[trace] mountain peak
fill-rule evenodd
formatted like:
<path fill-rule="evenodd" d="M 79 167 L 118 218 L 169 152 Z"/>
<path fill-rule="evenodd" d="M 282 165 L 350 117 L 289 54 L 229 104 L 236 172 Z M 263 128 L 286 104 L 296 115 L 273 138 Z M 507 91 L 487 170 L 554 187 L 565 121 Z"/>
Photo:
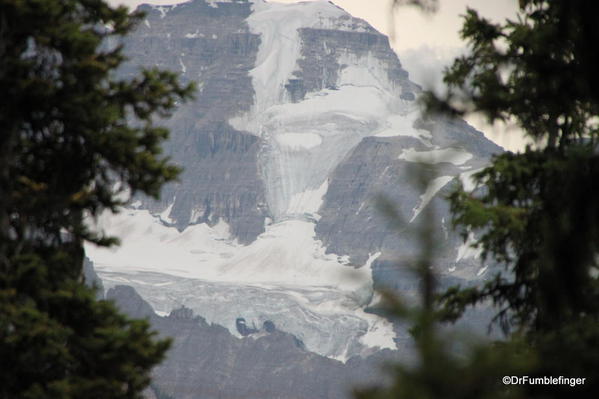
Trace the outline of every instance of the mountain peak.
<path fill-rule="evenodd" d="M 136 74 L 140 66 L 156 66 L 178 72 L 182 81 L 196 81 L 199 89 L 195 101 L 179 107 L 173 117 L 162 122 L 172 131 L 165 151 L 184 170 L 179 181 L 163 188 L 160 201 L 138 196 L 122 214 L 101 220 L 107 232 L 121 237 L 123 245 L 115 250 L 86 247 L 107 287 L 127 281 L 156 309 L 164 313 L 184 304 L 197 314 L 238 334 L 234 320 L 240 317 L 257 326 L 268 320 L 302 340 L 308 350 L 341 360 L 378 348 L 395 348 L 393 324 L 362 309 L 372 301 L 374 284 L 387 280 L 412 287 L 410 279 L 392 275 L 395 259 L 407 259 L 418 250 L 410 236 L 399 236 L 378 213 L 372 201 L 381 193 L 396 201 L 405 219 L 416 224 L 423 208 L 435 204 L 441 211 L 435 227 L 444 232 L 442 248 L 448 249 L 438 266 L 444 273 L 477 279 L 477 262 L 460 252 L 461 237 L 448 231 L 448 206 L 440 197 L 452 184 L 483 165 L 498 148 L 462 121 L 435 120 L 423 122 L 416 100 L 422 90 L 412 83 L 385 36 L 328 1 L 283 4 L 260 1 L 195 1 L 172 6 L 146 6 L 146 19 L 124 43 L 130 61 L 120 72 L 125 76 Z M 440 172 L 422 192 L 413 186 L 409 171 L 416 162 L 424 162 Z"/>

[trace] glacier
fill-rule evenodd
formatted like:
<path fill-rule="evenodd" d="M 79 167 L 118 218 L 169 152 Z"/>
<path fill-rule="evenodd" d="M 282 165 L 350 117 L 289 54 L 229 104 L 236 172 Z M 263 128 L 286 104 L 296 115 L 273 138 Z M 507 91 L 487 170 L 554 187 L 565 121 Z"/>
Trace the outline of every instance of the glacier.
<path fill-rule="evenodd" d="M 175 228 L 167 226 L 159 216 L 151 215 L 147 210 L 123 209 L 119 214 L 104 214 L 95 222 L 95 227 L 120 238 L 122 244 L 115 248 L 103 248 L 87 243 L 86 254 L 90 258 L 106 289 L 125 284 L 134 287 L 152 306 L 156 311 L 165 314 L 178 307 L 185 306 L 200 314 L 209 322 L 225 326 L 236 336 L 240 336 L 235 326 L 236 318 L 242 316 L 249 324 L 260 326 L 269 319 L 280 329 L 292 333 L 303 342 L 308 350 L 343 361 L 354 355 L 368 352 L 368 348 L 395 348 L 393 327 L 389 321 L 364 311 L 373 296 L 371 264 L 379 254 L 373 254 L 364 266 L 357 268 L 348 267 L 343 257 L 326 253 L 320 242 L 314 238 L 314 221 L 292 219 L 270 224 L 262 235 L 250 245 L 241 245 L 227 235 L 227 225 L 222 222 L 213 227 L 202 224 L 193 225 L 180 232 Z M 298 211 L 314 209 L 314 193 L 295 200 Z"/>

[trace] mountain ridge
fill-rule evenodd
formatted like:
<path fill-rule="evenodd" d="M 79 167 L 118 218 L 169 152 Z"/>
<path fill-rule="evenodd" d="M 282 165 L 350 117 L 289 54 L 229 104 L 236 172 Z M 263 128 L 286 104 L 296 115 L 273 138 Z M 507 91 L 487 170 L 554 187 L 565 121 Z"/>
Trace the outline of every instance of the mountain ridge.
<path fill-rule="evenodd" d="M 165 152 L 184 169 L 180 182 L 166 185 L 159 201 L 137 196 L 120 215 L 102 217 L 99 226 L 122 238 L 123 245 L 115 250 L 85 247 L 107 289 L 124 283 L 135 288 L 154 309 L 165 314 L 184 304 L 209 322 L 225 326 L 231 334 L 240 337 L 235 321 L 240 318 L 258 326 L 268 320 L 305 343 L 307 350 L 342 361 L 371 352 L 377 348 L 395 348 L 408 338 L 390 321 L 364 310 L 375 299 L 374 286 L 392 286 L 412 295 L 415 285 L 404 269 L 418 248 L 412 236 L 398 235 L 377 212 L 372 199 L 381 193 L 396 201 L 406 220 L 417 222 L 421 210 L 433 203 L 440 215 L 435 222 L 442 254 L 436 263 L 441 278 L 470 284 L 485 278 L 488 272 L 471 252 L 465 251 L 460 236 L 449 231 L 448 205 L 440 196 L 459 180 L 465 180 L 501 149 L 463 121 L 440 118 L 421 120 L 416 99 L 422 90 L 412 82 L 383 34 L 328 2 L 312 2 L 287 5 L 250 1 L 212 2 L 197 0 L 175 6 L 139 7 L 148 13 L 134 34 L 123 43 L 130 60 L 120 73 L 126 78 L 142 66 L 157 66 L 179 72 L 182 80 L 197 80 L 200 89 L 195 101 L 181 106 L 172 118 L 162 122 L 172 131 Z M 420 161 L 439 172 L 423 193 L 412 185 L 411 168 Z"/>

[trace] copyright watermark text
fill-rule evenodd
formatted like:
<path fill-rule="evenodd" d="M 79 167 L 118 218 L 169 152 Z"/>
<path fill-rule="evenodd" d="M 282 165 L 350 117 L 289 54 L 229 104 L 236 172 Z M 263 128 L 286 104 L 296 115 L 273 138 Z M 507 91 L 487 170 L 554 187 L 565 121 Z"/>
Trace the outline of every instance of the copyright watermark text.
<path fill-rule="evenodd" d="M 526 376 L 505 376 L 501 379 L 504 385 L 568 385 L 572 387 L 580 385 L 584 385 L 586 378 L 574 377 L 566 377 L 562 376 L 556 377 L 551 376 L 537 377 L 533 377 L 524 375 Z"/>

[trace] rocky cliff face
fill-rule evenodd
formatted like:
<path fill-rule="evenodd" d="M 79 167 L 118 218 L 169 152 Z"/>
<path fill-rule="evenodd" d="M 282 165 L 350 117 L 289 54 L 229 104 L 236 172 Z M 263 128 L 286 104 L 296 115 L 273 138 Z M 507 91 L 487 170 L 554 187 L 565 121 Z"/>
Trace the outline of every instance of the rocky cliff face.
<path fill-rule="evenodd" d="M 180 107 L 172 118 L 163 122 L 172 132 L 165 151 L 185 169 L 180 181 L 164 188 L 160 202 L 139 196 L 120 215 L 103 217 L 99 225 L 123 240 L 117 251 L 86 247 L 107 289 L 123 284 L 133 286 L 152 307 L 165 316 L 183 304 L 210 322 L 224 327 L 239 340 L 249 331 L 260 331 L 265 322 L 273 323 L 278 331 L 293 335 L 310 352 L 342 361 L 405 344 L 407 335 L 386 319 L 363 310 L 373 303 L 375 284 L 384 284 L 411 295 L 418 284 L 402 265 L 418 252 L 411 228 L 418 223 L 422 210 L 434 204 L 441 255 L 437 265 L 443 283 L 458 282 L 471 285 L 486 277 L 486 268 L 481 268 L 475 254 L 450 229 L 447 205 L 441 196 L 460 180 L 469 185 L 469 176 L 501 149 L 462 121 L 439 119 L 421 121 L 416 100 L 422 91 L 409 78 L 385 36 L 328 1 L 283 4 L 241 0 L 219 1 L 196 0 L 175 6 L 141 6 L 148 16 L 124 45 L 131 60 L 121 71 L 126 78 L 141 66 L 157 66 L 179 72 L 183 80 L 198 82 L 197 99 Z M 382 194 L 396 202 L 408 225 L 399 235 L 376 210 L 373 199 Z M 413 185 L 411 169 L 420 162 L 436 173 L 423 190 Z M 178 335 L 165 318 L 161 329 Z M 176 374 L 169 374 L 170 384 L 181 384 Z M 291 341 L 285 334 L 276 345 Z M 205 362 L 193 372 L 209 367 Z"/>
<path fill-rule="evenodd" d="M 259 174 L 257 158 L 261 145 L 259 138 L 241 129 L 237 130 L 226 122 L 232 116 L 251 107 L 254 93 L 249 71 L 253 68 L 261 37 L 250 32 L 245 19 L 251 14 L 251 4 L 247 2 L 213 4 L 202 1 L 195 1 L 179 6 L 153 7 L 145 5 L 138 8 L 148 14 L 134 35 L 130 36 L 125 44 L 131 62 L 122 69 L 123 76 L 135 73 L 140 66 L 154 66 L 179 72 L 183 81 L 198 81 L 197 100 L 179 108 L 176 117 L 165 122 L 172 132 L 171 139 L 165 149 L 175 162 L 184 168 L 180 184 L 172 184 L 164 188 L 159 203 L 140 196 L 141 207 L 149 209 L 153 214 L 163 214 L 162 221 L 183 231 L 188 225 L 205 223 L 212 226 L 223 220 L 231 227 L 231 233 L 243 243 L 251 242 L 262 232 L 266 214 L 263 182 Z"/>
<path fill-rule="evenodd" d="M 231 335 L 227 329 L 216 325 L 211 325 L 188 308 L 177 308 L 164 317 L 156 315 L 150 306 L 131 287 L 117 286 L 107 291 L 107 298 L 116 302 L 119 307 L 131 317 L 148 319 L 161 336 L 173 337 L 173 343 L 166 360 L 154 370 L 152 386 L 146 396 L 167 397 L 180 399 L 207 398 L 253 399 L 276 398 L 284 399 L 347 398 L 352 387 L 384 382 L 383 376 L 379 371 L 383 361 L 395 357 L 391 352 L 380 353 L 367 359 L 353 358 L 344 364 L 312 353 L 306 350 L 298 339 L 277 329 L 273 324 L 248 337 L 239 339 Z"/>
<path fill-rule="evenodd" d="M 83 265 L 83 273 L 84 283 L 88 286 L 93 288 L 96 290 L 96 294 L 98 299 L 104 299 L 104 288 L 101 280 L 95 271 L 92 263 L 89 258 L 85 257 Z"/>
<path fill-rule="evenodd" d="M 354 262 L 358 264 L 365 261 L 369 253 L 381 251 L 382 255 L 374 262 L 375 272 L 386 263 L 401 264 L 419 255 L 414 233 L 410 228 L 415 226 L 420 213 L 428 204 L 433 204 L 436 214 L 435 229 L 438 233 L 438 249 L 442 255 L 437 260 L 438 269 L 443 274 L 460 269 L 455 275 L 467 278 L 473 277 L 480 266 L 477 261 L 470 262 L 458 253 L 464 250 L 461 238 L 451 231 L 450 218 L 447 202 L 443 199 L 459 179 L 466 180 L 468 175 L 484 166 L 492 155 L 499 151 L 498 147 L 484 138 L 482 134 L 463 122 L 438 119 L 423 126 L 423 132 L 430 134 L 428 144 L 411 137 L 370 137 L 363 139 L 337 167 L 329 178 L 329 187 L 319 212 L 322 217 L 315 228 L 318 235 L 329 250 L 336 253 L 351 254 Z M 399 213 L 408 224 L 399 235 L 376 207 L 376 198 L 381 196 L 391 199 L 397 206 Z M 418 160 L 425 161 L 422 167 L 435 175 L 423 193 L 417 187 L 415 165 Z"/>

